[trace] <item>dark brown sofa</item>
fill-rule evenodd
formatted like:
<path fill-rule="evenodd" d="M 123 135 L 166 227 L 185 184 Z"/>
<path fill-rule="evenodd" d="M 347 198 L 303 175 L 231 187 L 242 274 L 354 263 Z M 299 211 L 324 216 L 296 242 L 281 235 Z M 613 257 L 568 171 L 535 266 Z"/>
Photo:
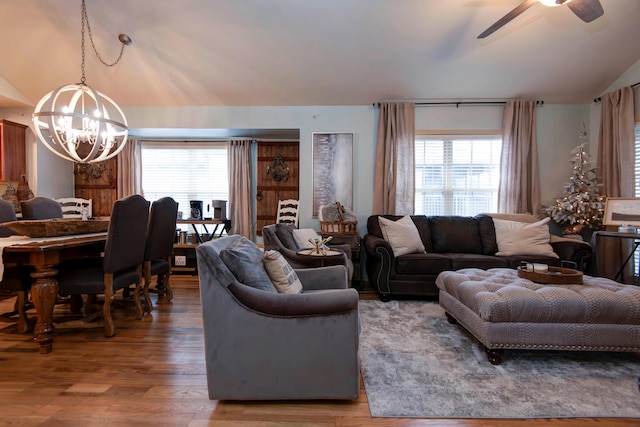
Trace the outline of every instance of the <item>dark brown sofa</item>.
<path fill-rule="evenodd" d="M 524 261 L 559 266 L 564 261 L 575 262 L 578 269 L 584 270 L 592 252 L 590 245 L 583 242 L 566 239 L 559 241 L 551 241 L 551 245 L 558 258 L 537 255 L 495 256 L 498 249 L 492 216 L 482 215 L 472 217 L 411 215 L 425 248 L 425 253 L 412 253 L 395 257 L 392 249 L 388 242 L 384 240 L 377 214 L 368 218 L 367 225 L 368 231 L 363 240 L 366 256 L 366 268 L 370 283 L 384 301 L 397 296 L 438 297 L 438 290 L 435 281 L 439 273 L 467 268 L 516 268 Z M 396 221 L 402 216 L 383 215 L 384 218 Z"/>

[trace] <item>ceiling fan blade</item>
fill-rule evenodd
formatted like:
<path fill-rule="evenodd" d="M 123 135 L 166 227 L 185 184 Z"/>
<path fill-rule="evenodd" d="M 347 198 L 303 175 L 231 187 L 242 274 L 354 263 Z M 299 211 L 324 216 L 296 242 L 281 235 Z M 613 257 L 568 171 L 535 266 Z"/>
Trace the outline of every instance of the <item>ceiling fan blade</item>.
<path fill-rule="evenodd" d="M 532 6 L 538 2 L 537 0 L 525 0 L 519 5 L 497 21 L 477 37 L 479 39 L 485 38 L 494 32 L 502 27 Z"/>
<path fill-rule="evenodd" d="M 586 23 L 588 23 L 600 17 L 605 13 L 602 6 L 598 0 L 574 0 L 566 4 L 571 9 L 573 13 Z"/>

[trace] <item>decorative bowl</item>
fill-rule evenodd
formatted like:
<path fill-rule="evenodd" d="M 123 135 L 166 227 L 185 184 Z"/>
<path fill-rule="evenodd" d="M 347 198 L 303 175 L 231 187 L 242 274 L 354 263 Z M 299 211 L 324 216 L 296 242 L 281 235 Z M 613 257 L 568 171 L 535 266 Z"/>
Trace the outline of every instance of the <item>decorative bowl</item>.
<path fill-rule="evenodd" d="M 105 232 L 108 230 L 109 220 L 99 219 L 86 220 L 57 218 L 56 219 L 38 220 L 23 220 L 0 223 L 0 227 L 5 227 L 19 234 L 31 237 L 50 237 L 94 233 Z"/>

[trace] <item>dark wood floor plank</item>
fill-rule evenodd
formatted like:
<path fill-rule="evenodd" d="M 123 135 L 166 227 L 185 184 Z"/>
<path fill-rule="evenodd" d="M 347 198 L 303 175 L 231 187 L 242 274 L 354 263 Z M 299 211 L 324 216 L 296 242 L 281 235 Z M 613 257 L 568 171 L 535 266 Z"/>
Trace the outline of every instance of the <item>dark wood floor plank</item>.
<path fill-rule="evenodd" d="M 113 312 L 117 332 L 114 338 L 104 338 L 103 328 L 59 329 L 52 354 L 41 355 L 30 334 L 18 334 L 15 324 L 0 322 L 0 426 L 84 426 L 259 427 L 379 427 L 383 426 L 420 427 L 533 427 L 565 426 L 607 427 L 640 426 L 640 419 L 545 419 L 541 420 L 431 419 L 401 419 L 371 418 L 364 388 L 359 399 L 352 402 L 321 401 L 309 402 L 221 402 L 208 400 L 204 359 L 201 311 L 197 279 L 186 276 L 172 276 L 174 299 L 170 304 L 153 295 L 155 310 L 142 321 L 135 320 L 133 305 L 127 301 L 118 301 Z M 9 311 L 14 300 L 4 298 L 0 303 L 0 312 Z M 69 317 L 65 307 L 56 308 L 56 318 Z M 363 298 L 372 299 L 375 295 L 367 294 Z"/>

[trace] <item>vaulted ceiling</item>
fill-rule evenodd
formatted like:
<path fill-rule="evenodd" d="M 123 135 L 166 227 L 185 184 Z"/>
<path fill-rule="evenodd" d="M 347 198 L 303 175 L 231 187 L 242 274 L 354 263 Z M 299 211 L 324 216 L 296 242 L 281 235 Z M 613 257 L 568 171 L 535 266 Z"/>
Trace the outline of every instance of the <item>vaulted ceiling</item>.
<path fill-rule="evenodd" d="M 382 100 L 419 99 L 483 99 L 534 98 L 550 103 L 588 103 L 640 59 L 640 0 L 600 0 L 606 15 L 588 24 L 577 18 L 566 6 L 551 8 L 538 3 L 486 39 L 476 39 L 479 34 L 523 0 L 182 0 L 86 0 L 95 45 L 105 61 L 112 61 L 119 53 L 118 33 L 127 33 L 133 40 L 119 64 L 109 68 L 99 63 L 87 39 L 86 54 L 86 83 L 112 97 L 121 106 L 363 105 Z M 0 0 L 0 107 L 33 106 L 46 93 L 59 86 L 81 81 L 80 32 L 81 0 Z"/>

